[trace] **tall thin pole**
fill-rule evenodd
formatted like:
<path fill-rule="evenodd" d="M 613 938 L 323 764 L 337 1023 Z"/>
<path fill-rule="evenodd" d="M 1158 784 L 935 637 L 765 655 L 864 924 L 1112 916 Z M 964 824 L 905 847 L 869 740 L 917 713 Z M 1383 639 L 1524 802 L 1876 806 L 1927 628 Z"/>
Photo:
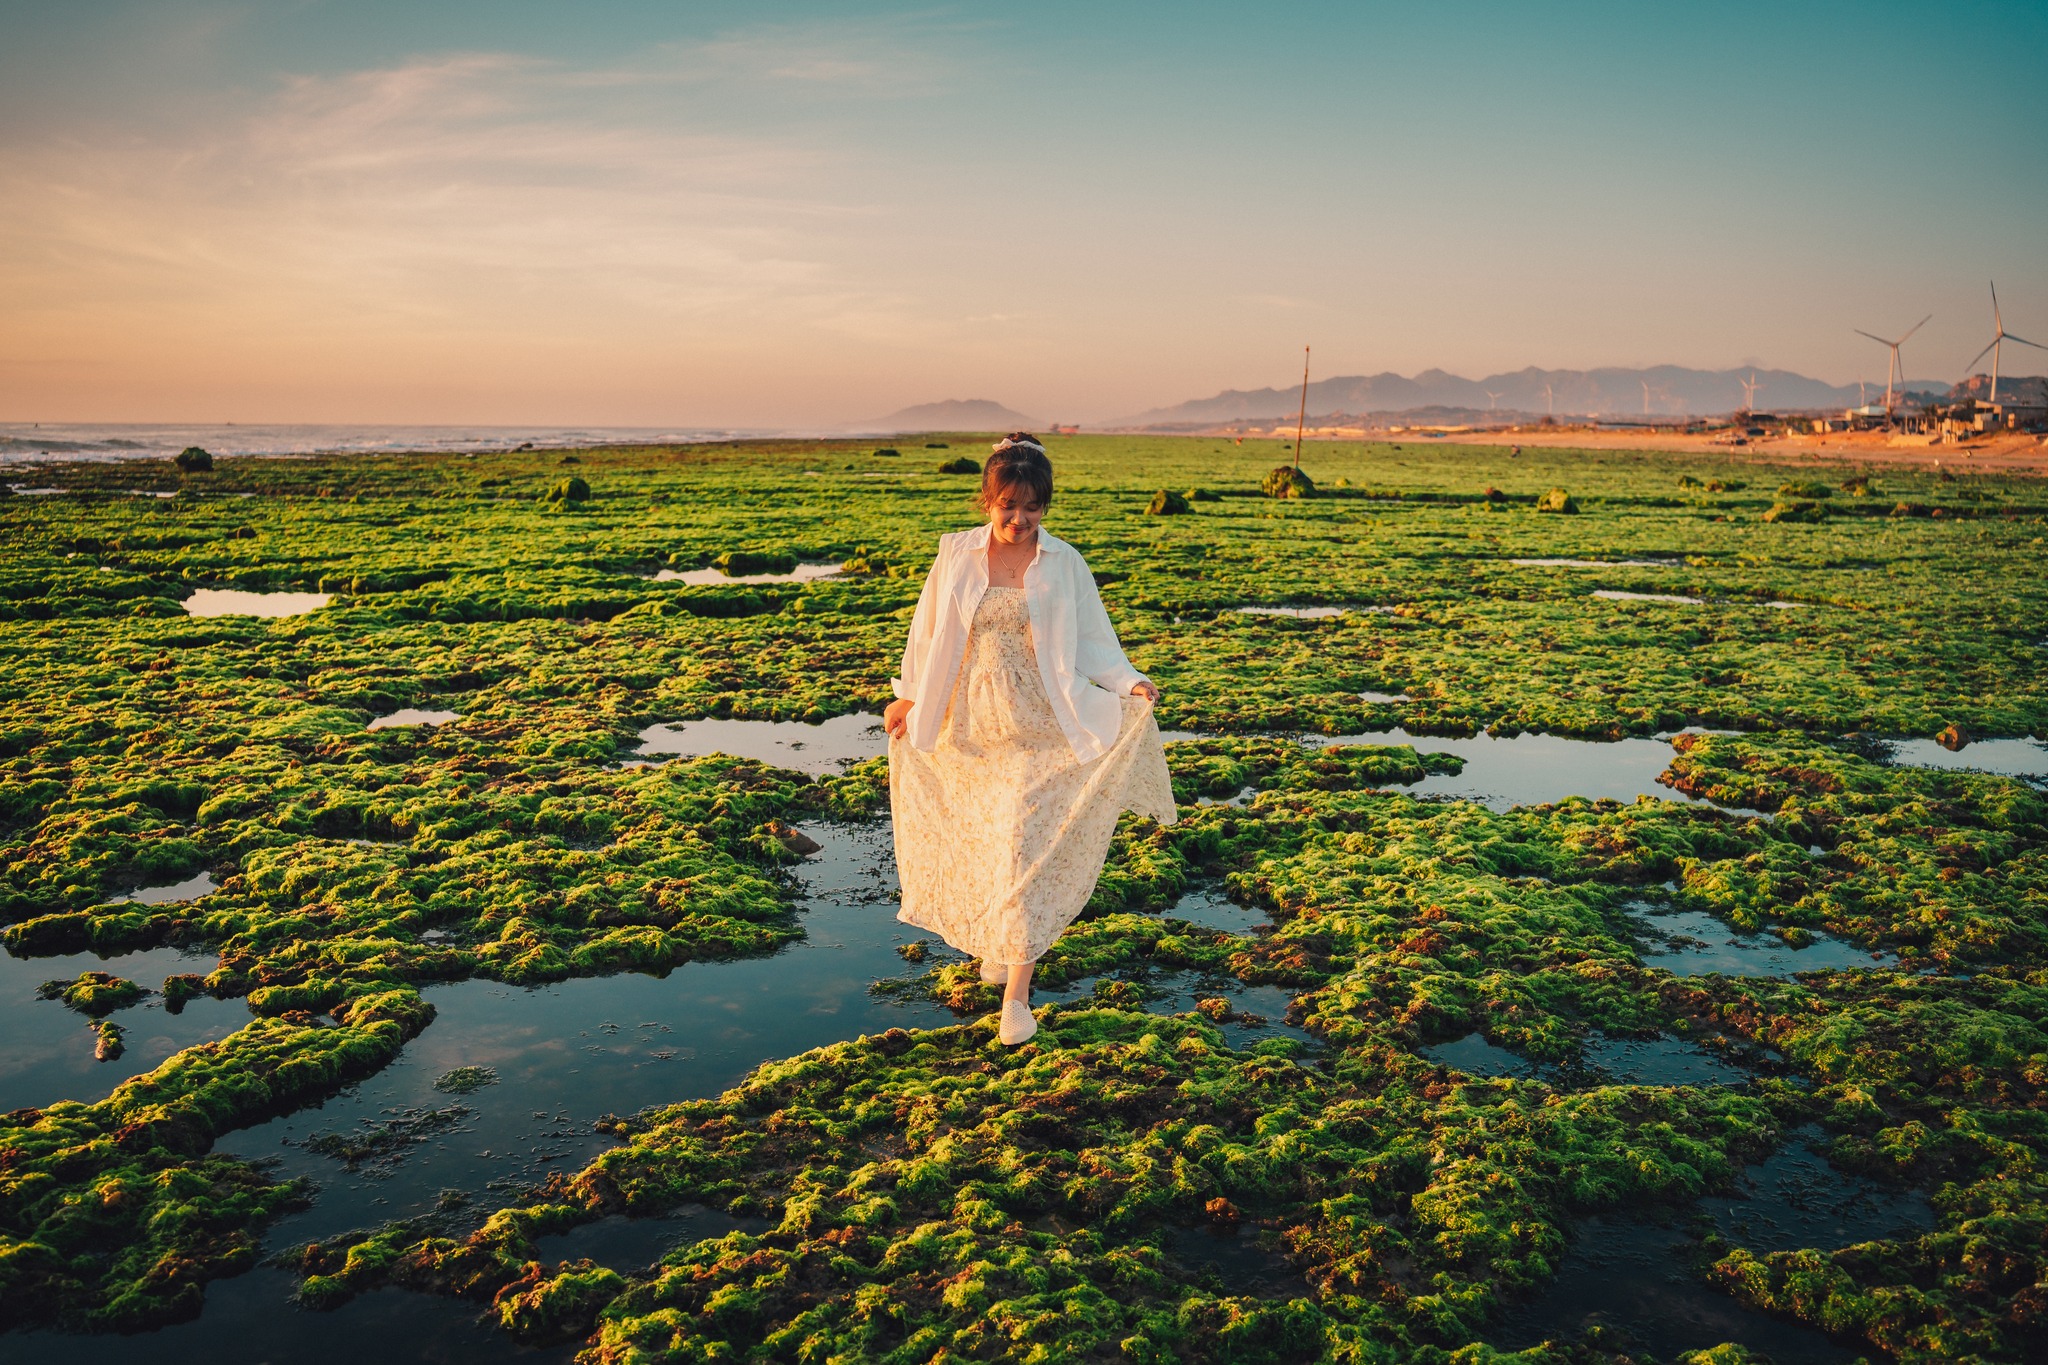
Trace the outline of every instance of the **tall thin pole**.
<path fill-rule="evenodd" d="M 1301 448 L 1305 419 L 1306 392 L 1309 380 L 1309 362 L 1310 348 L 1305 344 L 1304 351 L 1304 374 L 1297 428 L 1297 438 L 1294 456 L 1294 469 L 1299 471 Z"/>

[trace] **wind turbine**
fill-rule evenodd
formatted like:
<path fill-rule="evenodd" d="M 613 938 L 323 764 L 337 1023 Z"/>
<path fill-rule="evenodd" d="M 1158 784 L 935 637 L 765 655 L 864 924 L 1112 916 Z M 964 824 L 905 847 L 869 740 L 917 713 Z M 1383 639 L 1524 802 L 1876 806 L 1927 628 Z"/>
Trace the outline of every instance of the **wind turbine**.
<path fill-rule="evenodd" d="M 1502 395 L 1491 391 L 1485 391 L 1489 399 L 1489 412 L 1497 409 L 1497 399 Z"/>
<path fill-rule="evenodd" d="M 1745 405 L 1744 410 L 1746 414 L 1754 412 L 1754 400 L 1755 392 L 1763 385 L 1755 379 L 1753 370 L 1748 379 L 1739 381 L 1745 390 Z"/>
<path fill-rule="evenodd" d="M 1646 380 L 1638 380 L 1641 384 L 1643 392 L 1643 415 L 1650 415 L 1650 399 L 1649 388 Z"/>
<path fill-rule="evenodd" d="M 1890 352 L 1888 363 L 1885 405 L 1888 418 L 1892 414 L 1894 403 L 1893 374 L 1897 373 L 1899 389 L 1903 391 L 1903 368 L 1900 355 L 1900 346 L 1931 318 L 1930 313 L 1895 342 L 1859 329 L 1852 329 L 1857 333 L 1888 347 Z"/>
<path fill-rule="evenodd" d="M 1546 382 L 1545 386 L 1546 400 L 1546 411 L 1548 415 L 1554 415 L 1554 404 L 1553 387 L 1550 382 Z"/>
<path fill-rule="evenodd" d="M 2022 344 L 2048 351 L 2048 347 L 2006 332 L 2003 327 L 1993 281 L 1991 288 L 1996 332 L 1992 341 L 1965 367 L 1966 375 L 1988 353 L 1992 354 L 1993 362 L 1989 402 L 1996 403 L 1998 382 L 2000 370 L 2000 348 L 2003 340 L 2010 339 Z"/>

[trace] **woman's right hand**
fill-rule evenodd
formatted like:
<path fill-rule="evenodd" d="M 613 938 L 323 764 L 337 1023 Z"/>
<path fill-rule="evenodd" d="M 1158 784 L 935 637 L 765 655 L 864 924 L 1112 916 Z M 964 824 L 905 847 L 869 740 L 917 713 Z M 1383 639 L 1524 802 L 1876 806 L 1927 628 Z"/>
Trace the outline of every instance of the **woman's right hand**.
<path fill-rule="evenodd" d="M 889 704 L 883 714 L 883 725 L 886 733 L 892 738 L 902 738 L 907 734 L 908 716 L 914 704 L 911 700 L 899 699 Z"/>

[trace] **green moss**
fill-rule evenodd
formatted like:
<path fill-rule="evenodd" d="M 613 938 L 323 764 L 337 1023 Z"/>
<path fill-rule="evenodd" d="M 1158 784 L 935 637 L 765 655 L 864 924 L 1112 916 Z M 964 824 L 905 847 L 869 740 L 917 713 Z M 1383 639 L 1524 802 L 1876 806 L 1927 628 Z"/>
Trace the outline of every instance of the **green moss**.
<path fill-rule="evenodd" d="M 56 980 L 45 982 L 37 989 L 38 998 L 49 1000 L 61 1000 L 67 1007 L 94 1018 L 131 1006 L 150 993 L 132 982 L 108 973 L 88 970 L 73 981 Z"/>

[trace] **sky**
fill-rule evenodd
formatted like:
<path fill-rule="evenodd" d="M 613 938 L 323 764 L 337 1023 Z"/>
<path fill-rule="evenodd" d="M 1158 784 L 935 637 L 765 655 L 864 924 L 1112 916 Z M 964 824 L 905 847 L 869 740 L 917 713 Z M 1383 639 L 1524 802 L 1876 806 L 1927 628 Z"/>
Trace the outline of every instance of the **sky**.
<path fill-rule="evenodd" d="M 1883 378 L 1885 352 L 1853 329 L 1893 336 L 1934 313 L 1903 351 L 1912 378 L 1953 381 L 1992 334 L 1991 279 L 2014 333 L 2048 343 L 2048 6 L 2036 4 L 1401 4 L 1015 3 L 983 5 L 321 0 L 86 0 L 66 5 L 0 0 L 0 421 L 489 422 L 797 428 L 856 421 L 936 398 L 992 398 L 1045 421 L 1098 421 L 1231 388 L 1290 384 L 1310 343 L 1318 376 L 1661 364 L 1784 367 L 1837 383 Z M 2007 345 L 2006 373 L 2048 373 L 2048 353 Z"/>

